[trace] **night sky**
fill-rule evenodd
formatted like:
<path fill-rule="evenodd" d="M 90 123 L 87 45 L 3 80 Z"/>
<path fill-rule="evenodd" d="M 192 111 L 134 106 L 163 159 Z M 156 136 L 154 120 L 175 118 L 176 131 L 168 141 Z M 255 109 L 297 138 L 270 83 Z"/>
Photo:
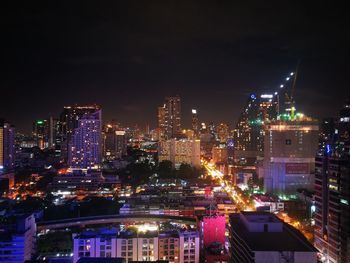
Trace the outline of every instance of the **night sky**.
<path fill-rule="evenodd" d="M 148 123 L 155 127 L 157 108 L 166 96 L 179 94 L 182 98 L 184 124 L 189 126 L 190 108 L 197 108 L 201 121 L 225 121 L 233 127 L 250 93 L 274 91 L 289 72 L 294 71 L 299 59 L 301 61 L 296 89 L 296 105 L 298 110 L 318 118 L 336 115 L 343 102 L 349 95 L 349 21 L 346 8 L 340 5 L 336 7 L 323 5 L 320 1 L 315 5 L 309 1 L 244 1 L 244 4 L 237 1 L 116 1 L 46 1 L 13 1 L 6 7 L 1 8 L 2 76 L 0 81 L 1 93 L 0 116 L 12 122 L 21 131 L 29 132 L 34 119 L 58 115 L 65 105 L 76 103 L 97 103 L 102 105 L 104 120 L 116 119 L 127 125 L 138 123 L 141 127 Z"/>

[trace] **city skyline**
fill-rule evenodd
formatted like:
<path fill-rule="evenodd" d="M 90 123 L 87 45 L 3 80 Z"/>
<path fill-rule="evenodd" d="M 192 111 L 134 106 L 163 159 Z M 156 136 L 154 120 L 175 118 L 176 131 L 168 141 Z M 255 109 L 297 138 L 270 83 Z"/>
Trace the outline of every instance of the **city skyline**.
<path fill-rule="evenodd" d="M 348 41 L 344 22 L 345 14 L 339 7 L 326 7 L 290 2 L 289 6 L 278 2 L 268 4 L 259 3 L 255 6 L 225 2 L 197 5 L 190 1 L 175 6 L 167 3 L 138 4 L 128 1 L 128 3 L 101 4 L 97 7 L 87 4 L 83 10 L 79 10 L 79 5 L 71 4 L 69 9 L 57 9 L 53 6 L 25 5 L 20 13 L 10 6 L 4 18 L 6 28 L 4 37 L 7 50 L 3 62 L 5 66 L 5 77 L 1 81 L 5 102 L 0 105 L 1 116 L 15 125 L 19 131 L 29 131 L 31 123 L 26 121 L 57 115 L 64 105 L 97 103 L 103 107 L 105 120 L 117 119 L 124 123 L 156 126 L 156 107 L 164 97 L 179 94 L 183 100 L 183 117 L 185 125 L 190 127 L 192 107 L 198 109 L 200 118 L 206 121 L 217 119 L 235 125 L 246 98 L 252 93 L 270 92 L 276 88 L 287 73 L 294 70 L 301 60 L 295 95 L 298 109 L 316 118 L 334 116 L 347 96 L 347 71 L 345 51 Z"/>

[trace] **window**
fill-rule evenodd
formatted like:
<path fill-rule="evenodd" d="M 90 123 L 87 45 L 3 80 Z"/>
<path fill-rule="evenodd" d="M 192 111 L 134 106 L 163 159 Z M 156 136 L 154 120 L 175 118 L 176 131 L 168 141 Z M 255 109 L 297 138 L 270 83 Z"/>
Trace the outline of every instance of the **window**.
<path fill-rule="evenodd" d="M 286 139 L 285 143 L 287 144 L 285 145 L 291 145 L 292 144 L 291 139 Z"/>

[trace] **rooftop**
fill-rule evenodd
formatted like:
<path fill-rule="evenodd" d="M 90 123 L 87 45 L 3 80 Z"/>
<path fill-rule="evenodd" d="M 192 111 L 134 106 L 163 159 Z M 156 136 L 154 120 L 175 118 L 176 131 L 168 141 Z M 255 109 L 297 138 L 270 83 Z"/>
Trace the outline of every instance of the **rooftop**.
<path fill-rule="evenodd" d="M 315 252 L 317 251 L 298 230 L 281 221 L 274 215 L 269 213 L 263 212 L 243 212 L 243 216 L 250 218 L 255 215 L 259 218 L 264 216 L 273 222 L 282 222 L 282 231 L 276 232 L 250 232 L 244 223 L 240 215 L 241 214 L 233 214 L 230 216 L 230 220 L 232 231 L 236 233 L 247 245 L 252 251 L 292 251 Z M 271 214 L 271 218 L 266 215 Z M 256 221 L 264 223 L 265 222 L 264 221 Z"/>

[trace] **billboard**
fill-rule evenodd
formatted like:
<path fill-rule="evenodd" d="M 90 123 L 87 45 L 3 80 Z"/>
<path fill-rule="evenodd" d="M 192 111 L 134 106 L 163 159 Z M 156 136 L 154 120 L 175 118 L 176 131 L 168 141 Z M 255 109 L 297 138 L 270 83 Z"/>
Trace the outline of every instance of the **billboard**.
<path fill-rule="evenodd" d="M 286 174 L 309 174 L 310 172 L 310 167 L 309 163 L 287 163 L 286 162 L 285 167 Z"/>

